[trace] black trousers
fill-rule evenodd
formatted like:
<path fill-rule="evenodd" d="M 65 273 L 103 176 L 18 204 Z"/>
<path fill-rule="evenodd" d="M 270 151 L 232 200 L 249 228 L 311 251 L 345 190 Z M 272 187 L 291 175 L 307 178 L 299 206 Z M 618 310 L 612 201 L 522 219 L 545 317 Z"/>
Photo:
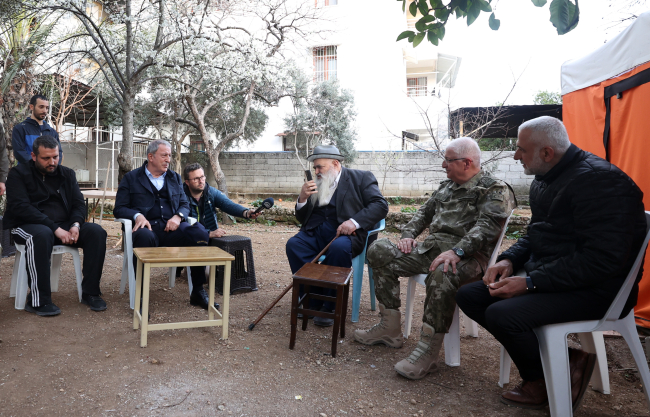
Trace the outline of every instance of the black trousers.
<path fill-rule="evenodd" d="M 177 247 L 200 246 L 207 246 L 209 241 L 209 232 L 198 222 L 191 226 L 185 222 L 181 222 L 177 230 L 169 232 L 165 232 L 166 222 L 162 220 L 150 220 L 152 230 L 145 228 L 139 229 L 132 234 L 133 248 L 144 247 Z M 206 281 L 205 266 L 190 267 L 192 279 L 193 288 L 196 292 L 201 289 Z M 134 254 L 133 261 L 134 268 L 137 268 L 137 259 Z"/>
<path fill-rule="evenodd" d="M 539 344 L 533 329 L 548 324 L 587 320 L 598 320 L 603 318 L 623 282 L 608 282 L 600 287 L 566 292 L 525 294 L 509 299 L 496 298 L 491 296 L 486 286 L 481 280 L 461 287 L 456 296 L 458 306 L 466 315 L 486 329 L 505 347 L 518 369 L 521 377 L 526 381 L 534 381 L 544 376 L 539 349 Z"/>
<path fill-rule="evenodd" d="M 26 245 L 26 262 L 32 307 L 38 307 L 52 303 L 50 280 L 50 262 L 53 245 L 62 245 L 61 240 L 57 238 L 49 227 L 39 224 L 25 224 L 11 230 L 15 243 Z M 80 228 L 78 242 L 69 246 L 83 249 L 83 262 L 82 271 L 83 275 L 82 292 L 91 295 L 100 295 L 100 281 L 105 257 L 107 233 L 100 225 L 92 223 L 83 223 Z"/>

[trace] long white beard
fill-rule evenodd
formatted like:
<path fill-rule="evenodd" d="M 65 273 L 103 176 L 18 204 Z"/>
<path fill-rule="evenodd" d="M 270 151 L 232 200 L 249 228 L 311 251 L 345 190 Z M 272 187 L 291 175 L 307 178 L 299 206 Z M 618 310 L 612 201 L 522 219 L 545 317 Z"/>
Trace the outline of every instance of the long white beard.
<path fill-rule="evenodd" d="M 323 174 L 315 180 L 318 192 L 310 196 L 314 205 L 323 206 L 328 205 L 333 195 L 337 188 L 331 188 L 331 185 L 335 182 L 338 172 L 331 168 L 327 173 Z"/>

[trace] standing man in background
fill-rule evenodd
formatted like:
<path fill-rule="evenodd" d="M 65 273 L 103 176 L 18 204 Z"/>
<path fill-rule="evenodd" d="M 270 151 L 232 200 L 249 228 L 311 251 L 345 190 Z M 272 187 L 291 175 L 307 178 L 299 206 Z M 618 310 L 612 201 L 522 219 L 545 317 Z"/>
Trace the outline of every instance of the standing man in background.
<path fill-rule="evenodd" d="M 62 148 L 60 142 L 59 136 L 55 129 L 49 125 L 45 119 L 49 113 L 50 105 L 49 101 L 44 95 L 36 94 L 30 100 L 29 104 L 30 116 L 20 123 L 14 126 L 12 133 L 12 143 L 14 155 L 19 164 L 28 162 L 32 160 L 31 154 L 34 141 L 39 137 L 45 135 L 53 137 L 57 140 L 59 149 L 59 164 L 62 164 L 63 158 Z"/>

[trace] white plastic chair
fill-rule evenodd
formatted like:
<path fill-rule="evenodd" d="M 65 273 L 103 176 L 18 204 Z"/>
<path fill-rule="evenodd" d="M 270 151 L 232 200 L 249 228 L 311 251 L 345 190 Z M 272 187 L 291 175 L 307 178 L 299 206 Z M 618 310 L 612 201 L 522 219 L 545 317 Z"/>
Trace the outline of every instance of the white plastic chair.
<path fill-rule="evenodd" d="M 606 352 L 603 333 L 602 331 L 596 331 L 591 333 L 578 333 L 579 338 L 581 345 L 583 351 L 590 353 L 595 353 L 597 356 L 597 360 L 590 382 L 593 389 L 604 394 L 610 394 L 610 388 Z M 512 361 L 506 349 L 501 345 L 500 360 L 500 375 L 498 385 L 501 387 L 509 383 L 510 374 Z M 525 271 L 517 274 L 517 276 L 525 276 Z"/>
<path fill-rule="evenodd" d="M 620 333 L 628 345 L 635 360 L 643 385 L 643 389 L 650 406 L 650 396 L 648 390 L 650 383 L 650 373 L 645 355 L 637 333 L 633 310 L 624 318 L 619 318 L 633 286 L 640 268 L 650 237 L 650 212 L 646 211 L 646 237 L 639 253 L 625 281 L 604 317 L 600 320 L 583 321 L 563 323 L 548 325 L 534 329 L 539 341 L 541 355 L 549 401 L 549 405 L 551 416 L 573 416 L 567 338 L 568 333 L 577 333 L 581 334 L 614 330 Z"/>
<path fill-rule="evenodd" d="M 448 366 L 460 366 L 460 332 L 459 309 L 457 305 L 449 331 L 444 338 L 445 362 Z M 404 335 L 407 339 L 411 333 L 413 308 L 415 297 L 416 284 L 420 284 L 424 286 L 427 274 L 419 274 L 410 277 L 408 283 L 405 316 L 405 331 Z M 512 210 L 505 223 L 487 266 L 492 266 L 496 261 L 502 241 L 507 229 L 508 224 L 514 210 Z M 477 323 L 465 316 L 464 321 L 467 334 L 473 337 L 478 337 L 478 327 Z"/>
<path fill-rule="evenodd" d="M 123 294 L 125 290 L 127 281 L 129 285 L 130 308 L 134 310 L 135 302 L 135 272 L 133 264 L 132 223 L 134 223 L 129 219 L 119 218 L 114 220 L 123 224 L 124 231 L 123 236 L 124 251 L 123 255 L 123 265 L 120 289 L 120 294 Z M 170 288 L 174 288 L 175 282 L 176 267 L 170 269 L 169 284 Z M 188 267 L 188 275 L 189 291 L 191 295 L 192 285 L 191 276 Z M 188 222 L 193 225 L 196 221 L 196 219 L 188 216 Z"/>
<path fill-rule="evenodd" d="M 15 309 L 22 310 L 25 308 L 28 285 L 28 278 L 25 252 L 26 248 L 25 245 L 15 244 L 16 251 L 15 260 L 10 288 L 10 297 L 15 297 Z M 54 245 L 51 257 L 50 276 L 51 292 L 57 292 L 59 281 L 62 257 L 64 253 L 68 253 L 72 255 L 74 264 L 79 301 L 82 299 L 82 274 L 79 253 L 78 249 L 73 247 L 61 245 Z"/>

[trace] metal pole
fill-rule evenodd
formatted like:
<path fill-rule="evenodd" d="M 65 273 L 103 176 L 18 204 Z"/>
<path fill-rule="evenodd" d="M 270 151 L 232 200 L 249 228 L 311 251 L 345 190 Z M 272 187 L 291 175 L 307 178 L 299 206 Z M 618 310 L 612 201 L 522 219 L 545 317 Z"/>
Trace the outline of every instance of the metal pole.
<path fill-rule="evenodd" d="M 100 135 L 99 128 L 99 98 L 100 97 L 96 96 L 96 101 L 97 105 L 96 112 L 96 145 L 95 160 L 96 170 L 95 178 L 96 176 L 95 184 L 95 188 L 98 188 L 99 161 L 99 133 Z"/>
<path fill-rule="evenodd" d="M 115 158 L 115 157 L 114 137 L 112 127 L 110 132 L 111 138 L 111 147 L 112 145 L 111 154 L 111 162 L 114 162 Z M 114 175 L 115 171 L 114 166 L 111 172 L 111 186 L 112 190 L 115 190 L 114 183 Z"/>

